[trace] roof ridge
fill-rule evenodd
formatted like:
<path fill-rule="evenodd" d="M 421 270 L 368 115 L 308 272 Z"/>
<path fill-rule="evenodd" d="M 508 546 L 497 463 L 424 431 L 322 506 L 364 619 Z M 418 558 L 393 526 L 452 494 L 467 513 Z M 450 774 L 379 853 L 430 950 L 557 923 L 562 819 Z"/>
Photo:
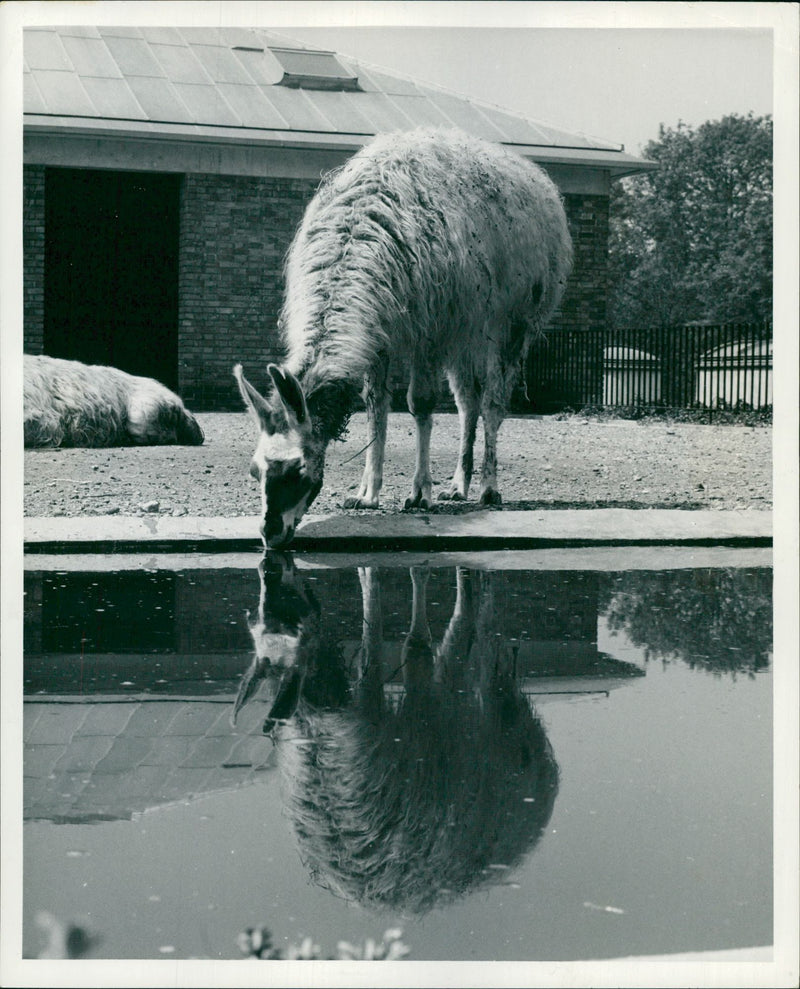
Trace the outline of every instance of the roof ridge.
<path fill-rule="evenodd" d="M 340 54 L 329 48 L 321 48 L 317 46 L 312 46 L 293 37 L 266 28 L 256 27 L 251 30 L 253 30 L 269 38 L 290 43 L 295 50 L 302 51 Z"/>
<path fill-rule="evenodd" d="M 626 151 L 623 144 L 610 141 L 597 135 L 591 135 L 578 131 L 570 131 L 552 122 L 537 118 L 530 117 L 521 112 L 479 97 L 468 95 L 440 84 L 423 80 L 349 54 L 345 52 L 329 48 L 325 49 L 310 45 L 297 39 L 266 28 L 255 28 L 265 35 L 280 38 L 300 46 L 302 50 L 333 52 L 338 57 L 346 59 L 358 65 L 362 65 L 367 69 L 373 69 L 387 75 L 392 76 L 419 87 L 428 89 L 464 100 L 477 107 L 502 112 L 529 125 L 554 131 L 560 134 L 571 134 L 588 142 L 598 142 L 590 146 L 596 150 Z"/>
<path fill-rule="evenodd" d="M 442 93 L 467 102 L 482 109 L 498 111 L 532 126 L 556 131 L 560 134 L 570 134 L 588 141 L 600 142 L 591 147 L 596 150 L 617 150 L 624 153 L 624 145 L 578 131 L 569 131 L 563 127 L 542 119 L 530 117 L 521 112 L 479 97 L 468 95 L 440 84 L 421 79 L 378 64 L 370 62 L 337 50 L 336 55 L 369 69 L 374 69 L 386 75 L 392 76 L 419 87 Z"/>

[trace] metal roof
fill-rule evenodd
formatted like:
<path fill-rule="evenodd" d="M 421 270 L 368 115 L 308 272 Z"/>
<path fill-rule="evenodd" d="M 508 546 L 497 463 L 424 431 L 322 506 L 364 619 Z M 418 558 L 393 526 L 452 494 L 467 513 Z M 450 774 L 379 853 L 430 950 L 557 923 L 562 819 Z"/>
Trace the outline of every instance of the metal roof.
<path fill-rule="evenodd" d="M 511 146 L 536 160 L 607 168 L 616 176 L 649 167 L 649 163 L 626 153 L 620 146 L 553 128 L 498 107 L 443 90 L 329 51 L 336 65 L 329 88 L 315 88 L 312 69 L 297 86 L 297 78 L 286 71 L 286 51 L 322 53 L 277 34 L 257 29 L 71 26 L 27 28 L 24 33 L 24 111 L 27 130 L 142 135 L 287 146 L 356 149 L 377 133 L 426 125 L 457 126 L 475 135 Z"/>

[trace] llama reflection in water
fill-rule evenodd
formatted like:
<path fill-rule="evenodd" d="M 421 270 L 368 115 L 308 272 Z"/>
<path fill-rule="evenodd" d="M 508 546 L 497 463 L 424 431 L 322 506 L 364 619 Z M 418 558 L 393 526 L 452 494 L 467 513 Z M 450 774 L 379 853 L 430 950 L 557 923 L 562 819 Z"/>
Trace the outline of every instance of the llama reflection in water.
<path fill-rule="evenodd" d="M 261 591 L 257 621 L 251 627 L 256 656 L 241 685 L 234 718 L 251 698 L 265 691 L 271 704 L 263 730 L 273 736 L 283 777 L 286 808 L 305 865 L 317 883 L 351 902 L 417 914 L 503 879 L 539 839 L 551 815 L 558 786 L 558 771 L 545 731 L 516 684 L 513 652 L 503 643 L 494 624 L 494 575 L 458 568 L 456 605 L 441 644 L 433 646 L 426 613 L 427 568 L 412 568 L 412 620 L 401 653 L 403 683 L 399 701 L 386 697 L 379 575 L 372 567 L 359 569 L 363 603 L 363 634 L 355 670 L 347 672 L 342 654 L 321 631 L 321 608 L 307 585 L 284 559 L 280 573 L 266 557 L 260 567 Z"/>

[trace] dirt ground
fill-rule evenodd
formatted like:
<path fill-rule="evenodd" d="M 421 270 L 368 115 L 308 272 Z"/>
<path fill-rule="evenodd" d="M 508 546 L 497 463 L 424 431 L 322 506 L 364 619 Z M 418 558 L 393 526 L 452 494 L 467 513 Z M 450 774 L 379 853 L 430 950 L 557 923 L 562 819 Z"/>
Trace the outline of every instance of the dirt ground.
<path fill-rule="evenodd" d="M 771 427 L 731 425 L 703 425 L 662 421 L 596 420 L 579 416 L 566 418 L 510 417 L 502 426 L 498 446 L 498 477 L 504 510 L 529 508 L 604 507 L 765 510 L 772 507 Z M 164 447 L 25 451 L 24 510 L 27 516 L 141 515 L 149 513 L 178 516 L 243 516 L 260 514 L 258 487 L 248 472 L 255 441 L 254 426 L 244 413 L 198 414 L 207 441 L 200 447 Z M 364 414 L 353 416 L 346 440 L 332 444 L 328 451 L 324 487 L 310 512 L 317 515 L 338 511 L 344 498 L 358 487 L 365 459 L 366 427 Z M 409 414 L 395 413 L 390 418 L 381 512 L 399 512 L 408 493 L 414 468 L 414 423 Z M 452 475 L 458 444 L 458 423 L 456 414 L 437 414 L 431 444 L 431 467 L 435 485 L 445 485 Z M 475 510 L 475 500 L 465 505 L 437 504 L 432 511 L 457 512 Z M 480 463 L 483 442 L 476 443 L 476 464 Z M 477 498 L 477 484 L 474 479 L 471 496 Z"/>

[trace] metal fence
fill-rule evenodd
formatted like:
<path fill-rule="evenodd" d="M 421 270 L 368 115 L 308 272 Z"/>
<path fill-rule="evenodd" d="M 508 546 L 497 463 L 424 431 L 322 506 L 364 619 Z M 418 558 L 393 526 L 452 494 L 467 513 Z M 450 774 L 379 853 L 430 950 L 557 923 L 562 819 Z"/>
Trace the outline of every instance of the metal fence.
<path fill-rule="evenodd" d="M 654 329 L 554 331 L 535 343 L 526 361 L 524 393 L 518 403 L 531 412 L 554 412 L 567 408 L 578 409 L 592 406 L 691 409 L 761 409 L 772 405 L 772 326 L 770 322 L 739 324 L 694 324 Z"/>

